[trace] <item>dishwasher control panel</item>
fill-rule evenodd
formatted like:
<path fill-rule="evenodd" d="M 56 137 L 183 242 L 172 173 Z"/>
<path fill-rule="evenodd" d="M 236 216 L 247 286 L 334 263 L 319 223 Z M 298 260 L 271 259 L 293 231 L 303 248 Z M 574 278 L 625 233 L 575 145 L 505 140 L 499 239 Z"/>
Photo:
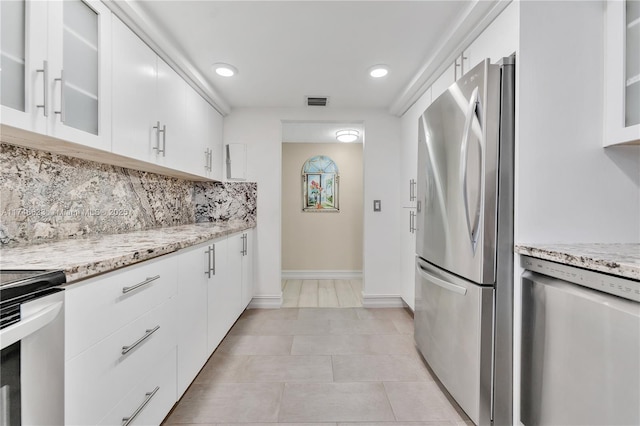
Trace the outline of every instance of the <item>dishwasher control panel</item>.
<path fill-rule="evenodd" d="M 640 302 L 640 281 L 622 278 L 604 273 L 592 271 L 528 256 L 521 256 L 521 267 L 530 271 L 561 279 L 579 285 L 638 302 Z"/>

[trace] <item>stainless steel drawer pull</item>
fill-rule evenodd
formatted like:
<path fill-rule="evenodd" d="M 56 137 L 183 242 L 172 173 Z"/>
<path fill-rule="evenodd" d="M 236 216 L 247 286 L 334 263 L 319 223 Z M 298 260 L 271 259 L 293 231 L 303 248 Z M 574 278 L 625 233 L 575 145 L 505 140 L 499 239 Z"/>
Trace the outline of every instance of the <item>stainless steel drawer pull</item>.
<path fill-rule="evenodd" d="M 43 104 L 37 105 L 36 104 L 36 108 L 43 108 L 44 117 L 48 117 L 48 92 L 47 88 L 48 78 L 48 61 L 44 60 L 42 69 L 37 69 L 36 72 L 38 73 L 43 72 Z"/>
<path fill-rule="evenodd" d="M 151 329 L 149 329 L 145 330 L 145 334 L 142 337 L 132 344 L 128 346 L 123 346 L 122 349 L 122 355 L 125 355 L 143 342 L 161 327 L 158 324 L 157 326 Z"/>
<path fill-rule="evenodd" d="M 54 111 L 55 114 L 60 114 L 60 123 L 65 123 L 66 119 L 65 110 L 66 112 L 65 91 L 65 86 L 66 82 L 64 72 L 64 70 L 61 70 L 61 78 L 55 78 L 54 81 L 59 81 L 61 86 L 60 111 Z"/>
<path fill-rule="evenodd" d="M 157 276 L 147 278 L 143 281 L 135 285 L 128 287 L 123 287 L 122 289 L 122 293 L 125 294 L 136 289 L 146 285 L 160 278 L 160 275 L 155 275 Z"/>
<path fill-rule="evenodd" d="M 211 278 L 211 273 L 212 269 L 211 264 L 211 253 L 212 249 L 210 245 L 205 252 L 207 256 L 208 262 L 207 269 L 205 270 L 205 274 L 207 274 L 208 278 Z"/>
<path fill-rule="evenodd" d="M 121 426 L 128 426 L 135 418 L 145 407 L 156 394 L 160 388 L 158 385 L 154 390 L 145 394 L 145 399 L 140 406 L 136 409 L 132 415 L 128 417 L 123 417 Z"/>

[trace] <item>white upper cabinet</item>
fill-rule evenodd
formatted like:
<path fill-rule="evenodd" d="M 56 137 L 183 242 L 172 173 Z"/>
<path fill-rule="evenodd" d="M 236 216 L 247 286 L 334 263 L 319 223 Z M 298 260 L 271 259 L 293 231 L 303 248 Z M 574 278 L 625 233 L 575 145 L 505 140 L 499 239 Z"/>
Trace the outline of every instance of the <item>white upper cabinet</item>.
<path fill-rule="evenodd" d="M 626 1 L 606 1 L 606 51 L 605 55 L 606 73 L 606 132 L 604 146 L 629 143 L 640 144 L 640 54 L 640 0 L 628 0 Z"/>
<path fill-rule="evenodd" d="M 496 63 L 504 57 L 508 57 L 517 51 L 519 39 L 519 6 L 517 2 L 513 2 L 500 13 L 500 14 L 464 51 L 465 62 L 464 67 L 465 73 L 489 57 L 492 63 Z"/>
<path fill-rule="evenodd" d="M 118 19 L 113 17 L 113 82 L 112 147 L 114 153 L 144 161 L 158 164 L 177 169 L 184 164 L 184 148 L 180 146 L 180 140 L 184 138 L 184 115 L 186 83 L 136 35 Z"/>
<path fill-rule="evenodd" d="M 111 137 L 110 133 L 111 57 L 111 12 L 99 1 L 67 0 L 48 2 L 49 8 L 49 87 L 51 94 L 50 99 L 53 110 L 49 134 L 57 138 L 79 143 L 101 149 L 110 150 Z"/>
<path fill-rule="evenodd" d="M 114 55 L 112 73 L 113 81 L 112 148 L 115 153 L 143 161 L 151 161 L 159 144 L 157 132 L 152 128 L 156 125 L 155 99 L 156 95 L 157 55 L 139 38 L 114 16 L 112 20 L 112 40 Z"/>
<path fill-rule="evenodd" d="M 226 159 L 227 179 L 232 180 L 246 180 L 246 161 L 247 149 L 245 144 L 234 143 L 234 144 L 226 144 Z"/>
<path fill-rule="evenodd" d="M 113 17 L 113 131 L 112 149 L 114 153 L 159 165 L 190 174 L 220 180 L 222 176 L 220 168 L 222 144 L 222 117 L 177 73 L 120 20 Z"/>
<path fill-rule="evenodd" d="M 47 6 L 46 2 L 2 1 L 0 5 L 0 23 L 1 27 L 0 64 L 1 94 L 0 98 L 2 123 L 23 129 L 34 131 L 42 134 L 46 133 L 46 118 L 48 111 L 46 87 L 47 70 L 46 31 L 41 30 L 47 25 Z M 40 31 L 27 31 L 28 28 L 40 28 Z"/>
<path fill-rule="evenodd" d="M 222 180 L 222 116 L 206 101 L 196 92 L 188 88 L 186 95 L 185 140 L 190 143 L 184 145 L 186 152 L 183 161 L 186 161 L 186 167 L 190 167 L 196 170 L 199 168 L 198 174 L 217 180 Z"/>
<path fill-rule="evenodd" d="M 185 104 L 187 91 L 191 89 L 179 75 L 160 58 L 157 59 L 157 90 L 156 99 L 154 103 L 157 108 L 157 119 L 162 130 L 155 132 L 159 136 L 160 150 L 156 150 L 158 163 L 176 170 L 195 172 L 200 175 L 204 173 L 201 169 L 192 169 L 191 161 L 195 160 L 194 147 L 198 142 L 187 139 L 185 122 L 186 118 Z"/>
<path fill-rule="evenodd" d="M 100 1 L 87 0 L 2 2 L 2 123 L 8 125 L 103 150 L 109 150 L 111 140 L 110 127 L 111 13 Z"/>

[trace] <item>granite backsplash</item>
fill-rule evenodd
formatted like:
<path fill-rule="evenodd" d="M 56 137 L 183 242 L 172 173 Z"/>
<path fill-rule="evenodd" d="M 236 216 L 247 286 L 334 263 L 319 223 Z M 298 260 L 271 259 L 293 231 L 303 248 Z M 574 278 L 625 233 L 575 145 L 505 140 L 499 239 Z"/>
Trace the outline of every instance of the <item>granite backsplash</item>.
<path fill-rule="evenodd" d="M 221 223 L 232 220 L 241 220 L 255 225 L 257 184 L 242 182 L 193 182 L 147 172 L 138 171 L 2 143 L 0 149 L 0 245 L 5 246 L 52 241 L 101 234 L 112 234 L 202 222 Z"/>

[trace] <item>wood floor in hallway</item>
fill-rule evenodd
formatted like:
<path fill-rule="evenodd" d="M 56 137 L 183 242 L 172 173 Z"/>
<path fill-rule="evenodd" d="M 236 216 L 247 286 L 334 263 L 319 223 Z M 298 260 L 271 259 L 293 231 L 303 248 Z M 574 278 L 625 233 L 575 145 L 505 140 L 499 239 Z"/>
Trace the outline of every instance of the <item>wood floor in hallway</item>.
<path fill-rule="evenodd" d="M 317 308 L 337 308 L 339 307 L 350 308 L 362 307 L 362 280 L 359 279 L 355 280 L 282 280 L 283 300 L 282 308 L 289 308 L 306 307 Z"/>

